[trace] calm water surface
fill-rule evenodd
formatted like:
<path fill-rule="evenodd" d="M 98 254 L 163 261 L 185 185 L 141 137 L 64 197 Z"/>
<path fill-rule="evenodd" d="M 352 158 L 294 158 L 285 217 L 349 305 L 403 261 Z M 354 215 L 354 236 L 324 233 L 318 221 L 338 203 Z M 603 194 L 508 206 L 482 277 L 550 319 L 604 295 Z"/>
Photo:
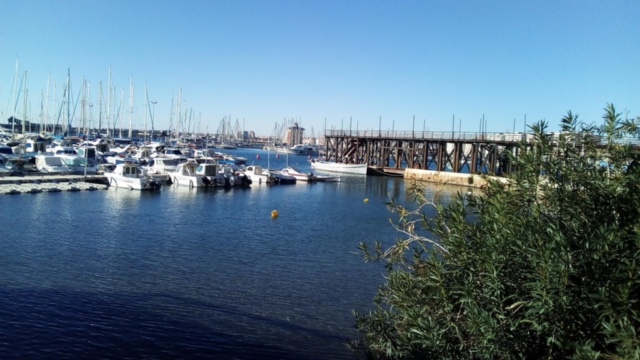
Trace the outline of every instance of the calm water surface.
<path fill-rule="evenodd" d="M 352 310 L 368 311 L 377 287 L 383 281 L 381 264 L 364 264 L 357 252 L 358 242 L 380 240 L 390 244 L 398 235 L 388 223 L 390 215 L 383 203 L 393 196 L 407 202 L 405 180 L 344 175 L 341 182 L 272 186 L 254 184 L 250 189 L 214 190 L 207 191 L 165 187 L 157 194 L 114 189 L 107 191 L 0 196 L 0 222 L 3 228 L 0 244 L 0 355 L 2 359 L 25 358 L 126 358 L 313 359 L 354 359 L 344 344 L 356 336 Z M 255 162 L 256 154 L 261 154 L 260 164 L 267 165 L 266 153 L 257 149 L 237 152 Z M 288 163 L 309 170 L 305 157 L 291 156 Z M 270 157 L 271 168 L 282 167 L 288 159 Z M 279 219 L 270 219 L 274 208 L 280 212 Z M 445 191 L 443 201 L 451 195 Z"/>

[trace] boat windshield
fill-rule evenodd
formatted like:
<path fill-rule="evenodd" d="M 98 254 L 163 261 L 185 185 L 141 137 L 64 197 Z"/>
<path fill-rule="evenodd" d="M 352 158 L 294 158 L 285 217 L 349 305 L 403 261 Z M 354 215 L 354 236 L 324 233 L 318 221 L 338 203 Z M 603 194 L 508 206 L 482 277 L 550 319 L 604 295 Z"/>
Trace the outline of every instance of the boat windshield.
<path fill-rule="evenodd" d="M 173 158 L 166 158 L 162 159 L 160 158 L 156 158 L 155 160 L 158 165 L 171 166 L 176 166 L 178 163 L 177 159 Z"/>
<path fill-rule="evenodd" d="M 75 157 L 73 158 L 63 158 L 63 162 L 68 166 L 85 166 L 86 160 L 85 162 L 85 158 L 81 157 Z"/>

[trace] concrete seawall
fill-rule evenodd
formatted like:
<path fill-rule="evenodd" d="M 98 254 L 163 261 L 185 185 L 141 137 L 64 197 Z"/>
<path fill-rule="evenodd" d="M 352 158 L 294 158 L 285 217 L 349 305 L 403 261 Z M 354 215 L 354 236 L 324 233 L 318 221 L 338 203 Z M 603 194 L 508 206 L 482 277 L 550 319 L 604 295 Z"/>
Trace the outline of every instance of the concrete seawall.
<path fill-rule="evenodd" d="M 471 174 L 465 174 L 450 172 L 441 172 L 430 170 L 413 169 L 407 168 L 404 173 L 404 178 L 430 182 L 445 185 L 453 185 L 477 188 L 480 188 L 487 185 L 487 181 L 483 176 Z M 497 179 L 506 181 L 508 179 L 492 177 L 492 179 Z"/>

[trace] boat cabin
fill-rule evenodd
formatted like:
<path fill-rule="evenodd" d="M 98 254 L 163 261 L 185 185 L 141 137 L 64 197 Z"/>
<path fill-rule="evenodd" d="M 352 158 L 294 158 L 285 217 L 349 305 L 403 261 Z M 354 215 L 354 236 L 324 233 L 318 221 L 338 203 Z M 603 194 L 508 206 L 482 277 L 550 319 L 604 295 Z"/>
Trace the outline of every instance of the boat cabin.
<path fill-rule="evenodd" d="M 218 173 L 218 165 L 214 163 L 204 163 L 198 165 L 195 171 L 196 176 L 197 175 L 201 175 L 209 177 L 216 177 Z"/>
<path fill-rule="evenodd" d="M 139 177 L 143 176 L 142 171 L 138 165 L 134 163 L 130 163 L 128 162 L 126 163 L 118 164 L 114 170 L 114 174 L 121 176 L 128 177 Z"/>

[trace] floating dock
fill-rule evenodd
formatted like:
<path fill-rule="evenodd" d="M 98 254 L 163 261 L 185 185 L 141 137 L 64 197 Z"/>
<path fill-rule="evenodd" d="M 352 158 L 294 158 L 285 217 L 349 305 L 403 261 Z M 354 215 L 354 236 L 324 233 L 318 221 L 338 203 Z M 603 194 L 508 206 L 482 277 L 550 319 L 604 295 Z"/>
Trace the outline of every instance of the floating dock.
<path fill-rule="evenodd" d="M 108 188 L 104 176 L 100 175 L 85 176 L 81 175 L 32 175 L 30 176 L 8 176 L 0 178 L 0 195 L 10 195 L 28 193 L 56 192 L 69 191 L 84 191 L 103 190 Z"/>

